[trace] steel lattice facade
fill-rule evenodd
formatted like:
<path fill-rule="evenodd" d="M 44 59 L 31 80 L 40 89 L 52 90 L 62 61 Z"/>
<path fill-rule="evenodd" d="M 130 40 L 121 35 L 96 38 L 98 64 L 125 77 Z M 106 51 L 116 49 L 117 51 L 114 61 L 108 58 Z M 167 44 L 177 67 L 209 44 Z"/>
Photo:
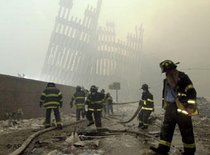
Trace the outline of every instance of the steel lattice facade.
<path fill-rule="evenodd" d="M 79 19 L 74 17 L 70 17 L 70 13 L 73 6 L 73 0 L 60 0 L 60 6 L 58 14 L 56 18 L 54 29 L 52 33 L 47 53 L 42 71 L 42 79 L 46 81 L 53 81 L 57 83 L 75 86 L 80 85 L 88 88 L 93 84 L 103 88 L 107 89 L 109 84 L 116 82 L 121 82 L 121 87 L 120 96 L 124 96 L 128 101 L 132 96 L 132 92 L 138 90 L 140 86 L 140 67 L 143 33 L 142 27 L 135 28 L 135 32 L 127 34 L 127 37 L 125 41 L 117 40 L 114 23 L 108 23 L 103 27 L 98 25 L 99 16 L 102 4 L 102 0 L 98 0 L 96 8 L 91 7 L 87 7 L 84 13 L 84 19 Z"/>

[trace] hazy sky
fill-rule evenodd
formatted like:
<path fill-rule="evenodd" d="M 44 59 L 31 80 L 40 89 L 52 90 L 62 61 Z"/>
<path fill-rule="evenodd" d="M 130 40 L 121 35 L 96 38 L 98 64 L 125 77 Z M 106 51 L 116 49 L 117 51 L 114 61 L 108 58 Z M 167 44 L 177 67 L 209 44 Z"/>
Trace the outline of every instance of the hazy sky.
<path fill-rule="evenodd" d="M 164 76 L 160 74 L 159 62 L 165 59 L 170 59 L 181 62 L 178 69 L 185 71 L 191 78 L 200 96 L 210 96 L 210 8 L 210 0 L 103 0 L 102 9 L 101 11 L 99 25 L 103 26 L 108 21 L 115 21 L 117 35 L 123 40 L 127 32 L 133 32 L 136 25 L 140 26 L 142 23 L 144 28 L 144 40 L 142 58 L 143 56 L 142 67 L 142 82 L 148 82 L 151 86 L 151 90 L 155 93 L 161 86 L 161 80 Z M 23 73 L 30 78 L 38 78 L 40 74 L 49 42 L 50 37 L 58 10 L 58 0 L 1 0 L 0 3 L 0 64 L 0 73 L 17 76 L 18 73 Z M 96 7 L 97 0 L 74 0 L 74 6 L 71 15 L 81 17 L 88 3 Z"/>

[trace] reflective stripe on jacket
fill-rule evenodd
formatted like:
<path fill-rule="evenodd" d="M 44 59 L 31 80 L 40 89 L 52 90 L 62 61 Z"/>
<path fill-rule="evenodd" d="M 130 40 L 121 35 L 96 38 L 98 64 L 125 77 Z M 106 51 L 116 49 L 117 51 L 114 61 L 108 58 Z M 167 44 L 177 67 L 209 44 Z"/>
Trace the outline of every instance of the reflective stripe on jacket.
<path fill-rule="evenodd" d="M 150 111 L 154 110 L 154 106 L 153 95 L 148 91 L 142 93 L 142 98 L 143 102 L 142 109 L 146 110 L 150 110 Z"/>
<path fill-rule="evenodd" d="M 72 98 L 72 100 L 75 100 L 75 105 L 77 109 L 84 109 L 85 107 L 85 99 L 86 95 L 84 91 L 80 90 L 82 91 L 79 91 L 75 92 Z"/>
<path fill-rule="evenodd" d="M 88 109 L 90 109 L 90 110 L 94 109 L 94 111 L 100 111 L 98 110 L 103 108 L 103 104 L 104 98 L 102 94 L 97 92 L 96 92 L 94 93 L 89 94 L 87 98 L 86 103 L 88 105 Z"/>
<path fill-rule="evenodd" d="M 59 104 L 62 104 L 62 94 L 59 89 L 58 89 L 55 87 L 47 87 L 43 92 L 41 95 L 40 99 L 43 104 L 44 107 L 48 109 L 51 108 L 57 108 L 61 105 Z"/>

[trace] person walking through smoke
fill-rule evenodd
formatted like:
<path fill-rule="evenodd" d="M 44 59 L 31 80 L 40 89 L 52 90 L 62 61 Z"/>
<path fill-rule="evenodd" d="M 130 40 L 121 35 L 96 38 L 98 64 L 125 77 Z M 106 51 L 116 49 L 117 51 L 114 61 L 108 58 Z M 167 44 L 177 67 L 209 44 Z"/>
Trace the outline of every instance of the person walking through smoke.
<path fill-rule="evenodd" d="M 152 146 L 149 148 L 153 151 L 159 154 L 168 154 L 171 144 L 176 124 L 178 125 L 182 138 L 184 149 L 183 155 L 194 155 L 196 149 L 194 137 L 192 121 L 190 116 L 197 114 L 196 91 L 189 77 L 183 72 L 177 70 L 177 64 L 170 60 L 166 60 L 160 63 L 160 67 L 162 71 L 166 76 L 163 83 L 163 107 L 165 110 L 164 120 L 161 129 L 159 146 L 157 148 Z"/>

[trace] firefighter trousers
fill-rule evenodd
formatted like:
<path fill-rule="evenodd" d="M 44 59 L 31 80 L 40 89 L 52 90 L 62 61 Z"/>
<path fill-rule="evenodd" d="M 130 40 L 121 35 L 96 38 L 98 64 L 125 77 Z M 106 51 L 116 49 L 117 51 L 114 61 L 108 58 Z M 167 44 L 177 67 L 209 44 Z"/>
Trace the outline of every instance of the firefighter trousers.
<path fill-rule="evenodd" d="M 59 125 L 60 124 L 61 126 L 61 119 L 59 109 L 60 108 L 48 108 L 50 109 L 46 109 L 46 115 L 45 126 L 50 126 L 51 124 L 51 111 L 53 110 L 54 111 L 54 115 L 56 120 L 57 125 Z"/>
<path fill-rule="evenodd" d="M 113 105 L 111 104 L 107 104 L 107 113 L 109 114 L 113 114 Z"/>
<path fill-rule="evenodd" d="M 102 127 L 101 118 L 101 114 L 102 116 L 101 111 L 94 111 L 88 110 L 86 116 L 88 121 L 92 123 L 93 122 L 94 122 L 95 119 L 95 125 L 97 128 L 101 128 Z M 94 121 L 93 119 L 93 114 L 94 115 Z"/>
<path fill-rule="evenodd" d="M 177 108 L 176 103 L 168 103 L 167 107 L 166 108 L 163 124 L 161 128 L 160 139 L 159 147 L 167 152 L 170 150 L 170 146 L 172 141 L 173 136 L 176 125 L 177 123 L 182 137 L 182 140 L 184 148 L 184 153 L 191 155 L 194 155 L 195 150 L 196 150 L 194 138 L 193 127 L 191 117 L 184 114 L 180 113 L 177 112 Z"/>
<path fill-rule="evenodd" d="M 148 126 L 148 123 L 149 117 L 152 111 L 150 110 L 146 110 L 142 109 L 139 114 L 139 122 L 146 126 Z"/>
<path fill-rule="evenodd" d="M 79 121 L 80 119 L 80 115 L 83 119 L 85 116 L 85 109 L 76 109 L 76 120 Z"/>

